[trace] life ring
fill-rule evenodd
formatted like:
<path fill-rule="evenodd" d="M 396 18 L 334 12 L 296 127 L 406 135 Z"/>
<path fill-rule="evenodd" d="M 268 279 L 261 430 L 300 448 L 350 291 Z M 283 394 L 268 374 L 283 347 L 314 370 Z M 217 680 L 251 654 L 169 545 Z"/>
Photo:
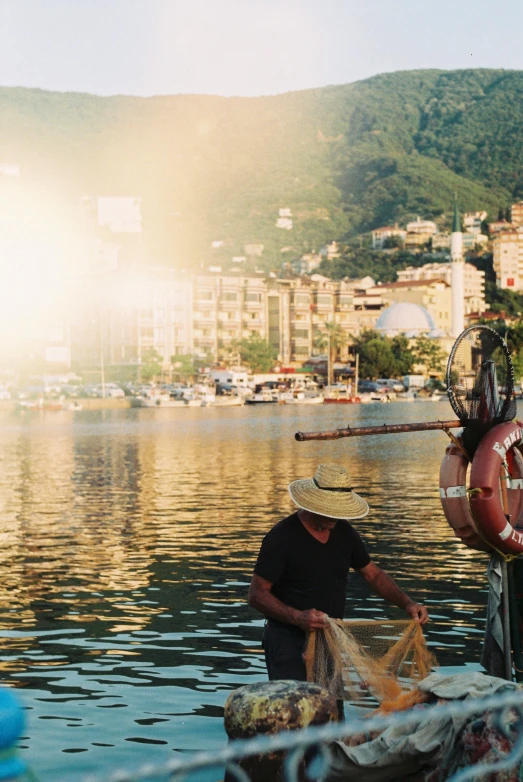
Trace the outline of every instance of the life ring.
<path fill-rule="evenodd" d="M 479 536 L 469 505 L 466 482 L 468 468 L 470 463 L 464 452 L 452 441 L 446 449 L 445 454 L 440 466 L 439 488 L 441 502 L 446 520 L 456 536 L 469 548 L 482 551 L 492 551 L 491 547 Z M 457 438 L 461 442 L 461 438 Z"/>
<path fill-rule="evenodd" d="M 523 530 L 513 528 L 521 519 L 521 505 L 523 497 L 523 480 L 521 474 L 521 456 L 519 452 L 523 439 L 523 424 L 519 422 L 507 422 L 496 425 L 481 440 L 477 448 L 472 462 L 469 493 L 471 513 L 478 531 L 492 547 L 504 553 L 517 554 L 523 552 Z M 506 480 L 509 518 L 507 518 L 503 504 L 501 485 L 501 480 Z M 505 460 L 508 467 L 508 477 L 500 479 L 502 465 Z"/>

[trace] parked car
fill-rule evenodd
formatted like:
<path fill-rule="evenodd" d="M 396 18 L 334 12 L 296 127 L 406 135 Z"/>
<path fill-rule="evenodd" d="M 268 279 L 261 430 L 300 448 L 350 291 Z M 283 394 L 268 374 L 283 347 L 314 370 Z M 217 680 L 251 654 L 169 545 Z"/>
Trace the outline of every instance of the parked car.
<path fill-rule="evenodd" d="M 391 378 L 386 379 L 382 378 L 383 379 L 377 379 L 376 383 L 377 383 L 379 390 L 382 390 L 386 392 L 391 391 L 399 393 L 405 391 L 404 386 L 402 382 Z"/>
<path fill-rule="evenodd" d="M 378 384 L 374 381 L 363 380 L 358 383 L 358 393 L 370 393 L 375 392 L 379 390 Z"/>

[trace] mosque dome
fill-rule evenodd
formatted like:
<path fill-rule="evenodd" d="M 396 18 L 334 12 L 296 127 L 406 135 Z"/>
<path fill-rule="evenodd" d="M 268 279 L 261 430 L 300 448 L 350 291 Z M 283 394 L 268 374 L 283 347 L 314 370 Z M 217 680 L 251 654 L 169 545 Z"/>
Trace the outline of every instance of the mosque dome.
<path fill-rule="evenodd" d="M 442 332 L 436 328 L 433 318 L 427 310 L 421 306 L 413 303 L 405 302 L 399 302 L 392 305 L 383 311 L 377 321 L 375 327 L 382 335 L 392 337 L 400 334 L 404 334 L 410 338 L 414 338 L 423 334 L 432 337 L 437 337 L 442 336 Z"/>

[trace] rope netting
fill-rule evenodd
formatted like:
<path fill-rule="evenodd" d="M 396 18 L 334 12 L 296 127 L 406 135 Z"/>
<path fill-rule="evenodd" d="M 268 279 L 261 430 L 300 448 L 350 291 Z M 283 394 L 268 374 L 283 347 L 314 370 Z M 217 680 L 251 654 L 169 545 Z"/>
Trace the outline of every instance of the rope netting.
<path fill-rule="evenodd" d="M 427 676 L 437 661 L 427 648 L 421 625 L 417 622 L 406 620 L 382 621 L 352 621 L 334 620 L 329 618 L 325 629 L 310 632 L 305 653 L 307 679 L 326 687 L 336 698 L 356 703 L 372 695 L 379 703 L 380 711 L 385 712 L 402 710 L 422 701 L 426 698 L 416 687 L 416 683 Z"/>

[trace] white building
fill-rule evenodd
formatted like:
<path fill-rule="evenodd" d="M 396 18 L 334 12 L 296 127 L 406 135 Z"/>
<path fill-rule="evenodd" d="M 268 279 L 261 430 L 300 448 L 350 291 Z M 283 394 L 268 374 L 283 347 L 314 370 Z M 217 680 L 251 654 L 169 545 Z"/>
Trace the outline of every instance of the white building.
<path fill-rule="evenodd" d="M 417 216 L 416 220 L 407 224 L 406 229 L 408 234 L 426 234 L 431 235 L 435 234 L 438 230 L 437 225 L 432 221 L 426 220 L 422 220 Z"/>
<path fill-rule="evenodd" d="M 465 315 L 478 312 L 482 313 L 488 308 L 485 300 L 485 273 L 469 263 L 464 263 L 464 293 Z M 430 263 L 420 267 L 409 267 L 396 273 L 399 282 L 427 280 L 443 280 L 451 286 L 452 271 L 450 261 L 441 263 Z"/>
<path fill-rule="evenodd" d="M 147 268 L 140 272 L 120 271 L 85 275 L 78 279 L 75 295 L 75 305 L 71 315 L 71 352 L 73 365 L 80 370 L 95 369 L 103 363 L 106 369 L 130 370 L 128 374 L 138 374 L 144 356 L 152 350 L 159 354 L 163 371 L 169 371 L 173 356 L 191 353 L 192 338 L 191 305 L 192 286 L 189 280 L 181 279 L 175 270 L 167 268 Z"/>
<path fill-rule="evenodd" d="M 463 225 L 465 232 L 469 233 L 480 234 L 481 232 L 482 223 L 487 219 L 487 211 L 477 211 L 475 212 L 466 212 L 463 216 Z"/>
<path fill-rule="evenodd" d="M 407 232 L 396 225 L 394 226 L 386 226 L 375 229 L 371 232 L 373 249 L 383 249 L 386 240 L 395 237 L 399 239 L 401 243 L 404 243 Z"/>

